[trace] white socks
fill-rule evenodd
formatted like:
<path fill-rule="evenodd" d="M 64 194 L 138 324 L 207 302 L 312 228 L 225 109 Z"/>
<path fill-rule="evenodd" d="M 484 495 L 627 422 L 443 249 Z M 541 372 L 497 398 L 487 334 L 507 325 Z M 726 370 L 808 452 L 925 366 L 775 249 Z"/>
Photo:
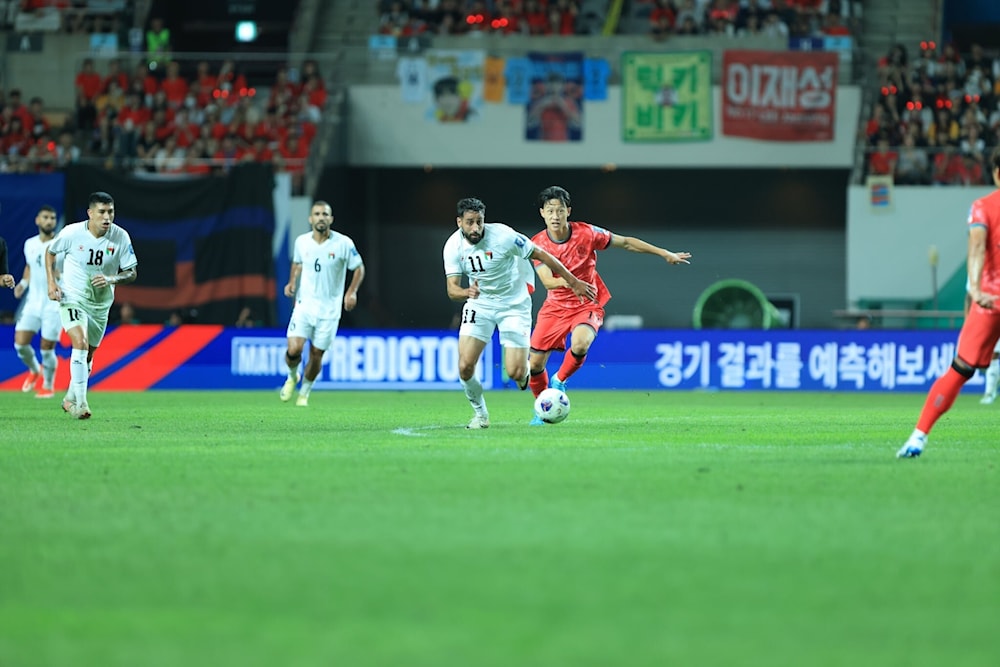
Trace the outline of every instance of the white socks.
<path fill-rule="evenodd" d="M 460 380 L 464 390 L 465 394 L 476 414 L 480 416 L 487 416 L 486 403 L 483 394 L 483 386 L 474 374 L 469 380 Z"/>
<path fill-rule="evenodd" d="M 89 365 L 87 360 L 88 350 L 83 350 L 73 349 L 71 355 L 70 380 L 70 387 L 67 397 L 72 396 L 72 400 L 78 405 L 87 405 L 87 386 L 89 378 Z"/>
<path fill-rule="evenodd" d="M 35 356 L 34 351 L 31 345 L 21 345 L 15 344 L 15 349 L 19 357 L 32 373 L 36 374 L 40 372 L 40 366 Z"/>
<path fill-rule="evenodd" d="M 43 387 L 46 389 L 52 389 L 54 385 L 54 380 L 58 363 L 58 358 L 54 349 L 50 350 L 41 350 L 43 378 Z"/>
<path fill-rule="evenodd" d="M 304 379 L 301 385 L 299 392 L 299 396 L 304 397 L 309 397 L 314 381 Z"/>

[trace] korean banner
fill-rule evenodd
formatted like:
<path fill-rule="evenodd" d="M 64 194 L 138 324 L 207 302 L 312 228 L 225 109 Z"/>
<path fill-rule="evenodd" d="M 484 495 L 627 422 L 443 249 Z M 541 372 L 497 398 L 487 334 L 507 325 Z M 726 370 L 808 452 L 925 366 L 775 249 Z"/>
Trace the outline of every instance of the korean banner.
<path fill-rule="evenodd" d="M 432 104 L 427 112 L 427 119 L 442 123 L 467 122 L 479 120 L 483 107 L 483 76 L 485 60 L 485 52 L 478 50 L 452 50 L 432 49 L 425 52 L 426 70 L 426 79 L 431 90 Z"/>
<path fill-rule="evenodd" d="M 833 141 L 839 56 L 833 53 L 751 51 L 726 51 L 723 58 L 722 127 L 724 135 L 776 141 Z"/>
<path fill-rule="evenodd" d="M 582 140 L 583 116 L 584 56 L 582 52 L 564 53 L 529 53 L 530 69 L 530 96 L 525 107 L 526 121 L 525 138 L 530 141 L 568 142 Z"/>
<path fill-rule="evenodd" d="M 646 142 L 711 140 L 713 132 L 711 51 L 673 52 L 628 52 L 622 55 L 622 106 L 623 140 L 627 142 Z"/>

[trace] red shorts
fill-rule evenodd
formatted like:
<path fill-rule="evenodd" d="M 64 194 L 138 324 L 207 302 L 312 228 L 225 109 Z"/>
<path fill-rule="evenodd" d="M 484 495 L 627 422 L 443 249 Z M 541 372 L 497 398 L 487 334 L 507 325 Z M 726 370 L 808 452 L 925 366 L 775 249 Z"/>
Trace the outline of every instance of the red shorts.
<path fill-rule="evenodd" d="M 604 320 L 604 309 L 594 304 L 587 304 L 576 310 L 547 310 L 543 308 L 537 315 L 535 327 L 531 334 L 530 345 L 532 349 L 545 352 L 553 350 L 564 351 L 566 347 L 566 339 L 578 325 L 586 325 L 592 328 L 595 332 L 599 332 Z"/>
<path fill-rule="evenodd" d="M 957 351 L 957 356 L 971 366 L 978 368 L 988 367 L 992 359 L 995 345 L 1000 337 L 1000 312 L 997 308 L 985 309 L 977 304 L 972 304 L 959 335 Z"/>

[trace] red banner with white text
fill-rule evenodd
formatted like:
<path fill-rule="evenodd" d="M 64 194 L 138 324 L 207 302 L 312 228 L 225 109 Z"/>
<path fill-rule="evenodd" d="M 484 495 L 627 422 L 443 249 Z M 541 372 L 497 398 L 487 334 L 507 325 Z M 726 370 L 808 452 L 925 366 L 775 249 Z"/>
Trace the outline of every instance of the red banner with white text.
<path fill-rule="evenodd" d="M 725 51 L 723 59 L 722 114 L 722 131 L 724 135 L 776 141 L 833 141 L 839 56 L 834 53 L 806 52 Z"/>

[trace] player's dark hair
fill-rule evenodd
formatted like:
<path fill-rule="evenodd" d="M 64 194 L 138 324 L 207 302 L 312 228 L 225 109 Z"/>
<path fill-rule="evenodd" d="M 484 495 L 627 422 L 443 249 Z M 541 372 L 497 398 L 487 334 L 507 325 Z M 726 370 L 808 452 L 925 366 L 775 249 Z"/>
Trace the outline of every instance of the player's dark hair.
<path fill-rule="evenodd" d="M 550 186 L 542 191 L 538 197 L 539 208 L 543 208 L 547 202 L 553 199 L 558 200 L 567 207 L 571 207 L 571 198 L 569 192 L 560 186 Z"/>
<path fill-rule="evenodd" d="M 325 206 L 330 208 L 332 213 L 332 207 L 329 203 L 324 200 L 315 200 L 312 204 L 310 208 L 312 208 L 319 205 L 320 206 Z"/>
<path fill-rule="evenodd" d="M 467 211 L 477 212 L 485 216 L 485 212 L 486 208 L 484 203 L 480 199 L 471 197 L 462 199 L 457 204 L 457 216 L 462 218 Z"/>
<path fill-rule="evenodd" d="M 53 206 L 45 204 L 39 207 L 38 213 L 47 212 L 57 215 L 57 211 Z"/>
<path fill-rule="evenodd" d="M 108 193 L 101 191 L 90 193 L 88 200 L 88 208 L 92 208 L 97 204 L 101 204 L 114 205 L 114 198 Z"/>
<path fill-rule="evenodd" d="M 990 159 L 993 171 L 1000 169 L 1000 146 L 996 146 L 992 152 Z"/>

